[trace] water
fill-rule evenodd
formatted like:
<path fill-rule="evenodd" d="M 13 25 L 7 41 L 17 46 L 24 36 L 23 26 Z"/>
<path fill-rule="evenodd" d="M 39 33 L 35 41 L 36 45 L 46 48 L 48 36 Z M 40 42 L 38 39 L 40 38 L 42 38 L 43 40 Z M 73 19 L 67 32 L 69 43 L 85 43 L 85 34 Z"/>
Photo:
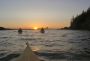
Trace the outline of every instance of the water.
<path fill-rule="evenodd" d="M 44 34 L 40 33 L 39 30 L 24 30 L 23 34 L 19 34 L 18 35 L 17 30 L 9 30 L 5 31 L 0 31 L 0 61 L 9 61 L 13 60 L 12 61 L 16 58 L 22 53 L 26 46 L 25 43 L 26 42 L 28 41 L 33 51 L 35 51 L 38 56 L 42 59 L 48 61 L 90 61 L 90 47 L 89 49 L 90 45 L 90 31 L 83 31 L 67 30 L 46 30 L 46 33 Z"/>

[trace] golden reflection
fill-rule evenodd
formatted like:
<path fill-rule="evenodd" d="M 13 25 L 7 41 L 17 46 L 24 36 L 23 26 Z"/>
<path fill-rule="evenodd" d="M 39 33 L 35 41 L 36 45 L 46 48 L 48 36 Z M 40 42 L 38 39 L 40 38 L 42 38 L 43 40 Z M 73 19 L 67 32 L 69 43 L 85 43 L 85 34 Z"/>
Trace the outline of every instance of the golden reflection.
<path fill-rule="evenodd" d="M 36 46 L 32 47 L 32 50 L 35 51 L 39 51 L 40 49 L 40 47 L 34 47 Z"/>

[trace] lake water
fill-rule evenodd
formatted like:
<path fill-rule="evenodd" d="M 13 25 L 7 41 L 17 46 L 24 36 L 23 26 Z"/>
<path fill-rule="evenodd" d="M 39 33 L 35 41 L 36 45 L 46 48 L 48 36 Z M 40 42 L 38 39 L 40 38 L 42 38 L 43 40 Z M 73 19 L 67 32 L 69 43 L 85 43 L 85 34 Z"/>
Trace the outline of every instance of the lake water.
<path fill-rule="evenodd" d="M 18 34 L 17 30 L 8 30 L 6 31 L 0 31 L 0 61 L 9 61 L 13 60 L 12 61 L 16 58 L 22 53 L 26 46 L 25 42 L 26 43 L 28 41 L 33 51 L 35 51 L 38 56 L 42 59 L 46 61 L 90 61 L 90 47 L 89 49 L 90 45 L 90 31 L 85 31 L 69 30 L 46 30 L 46 33 L 44 34 L 40 33 L 39 30 L 24 30 L 22 34 Z"/>

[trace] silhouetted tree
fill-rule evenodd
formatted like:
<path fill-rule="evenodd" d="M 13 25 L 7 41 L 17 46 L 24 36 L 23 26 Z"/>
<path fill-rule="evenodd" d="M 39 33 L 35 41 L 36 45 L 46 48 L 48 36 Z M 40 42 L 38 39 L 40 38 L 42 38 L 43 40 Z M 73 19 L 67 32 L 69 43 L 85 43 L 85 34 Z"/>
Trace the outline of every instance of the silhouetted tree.
<path fill-rule="evenodd" d="M 77 29 L 86 30 L 90 30 L 90 9 L 89 7 L 87 11 L 83 11 L 80 15 L 77 16 L 72 18 L 71 24 L 70 28 L 73 29 Z"/>

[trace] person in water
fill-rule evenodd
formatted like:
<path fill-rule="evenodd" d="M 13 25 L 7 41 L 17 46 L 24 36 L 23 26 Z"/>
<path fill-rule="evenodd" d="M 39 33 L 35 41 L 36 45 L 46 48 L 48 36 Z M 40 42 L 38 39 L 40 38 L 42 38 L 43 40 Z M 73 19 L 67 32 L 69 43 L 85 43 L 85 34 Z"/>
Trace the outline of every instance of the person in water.
<path fill-rule="evenodd" d="M 41 28 L 40 32 L 42 33 L 46 33 L 45 32 L 44 28 Z"/>
<path fill-rule="evenodd" d="M 23 33 L 21 32 L 23 32 L 21 28 L 19 28 L 18 33 L 21 34 Z"/>

